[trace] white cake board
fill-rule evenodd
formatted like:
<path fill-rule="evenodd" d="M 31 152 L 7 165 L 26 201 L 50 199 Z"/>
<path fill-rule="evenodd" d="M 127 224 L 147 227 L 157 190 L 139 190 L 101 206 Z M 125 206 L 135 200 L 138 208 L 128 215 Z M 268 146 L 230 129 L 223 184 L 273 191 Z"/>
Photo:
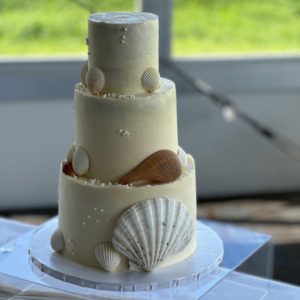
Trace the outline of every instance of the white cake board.
<path fill-rule="evenodd" d="M 215 232 L 208 227 L 198 222 L 196 231 L 197 243 L 197 247 L 193 255 L 185 261 L 172 266 L 158 269 L 153 272 L 142 272 L 128 271 L 120 273 L 112 273 L 88 267 L 83 266 L 73 262 L 54 252 L 50 245 L 50 239 L 52 234 L 58 226 L 57 219 L 53 219 L 40 227 L 33 233 L 29 245 L 29 254 L 33 265 L 46 274 L 60 280 L 83 287 L 99 290 L 118 291 L 147 291 L 162 288 L 175 287 L 194 280 L 198 280 L 206 275 L 216 269 L 221 262 L 223 257 L 223 245 L 221 240 Z"/>

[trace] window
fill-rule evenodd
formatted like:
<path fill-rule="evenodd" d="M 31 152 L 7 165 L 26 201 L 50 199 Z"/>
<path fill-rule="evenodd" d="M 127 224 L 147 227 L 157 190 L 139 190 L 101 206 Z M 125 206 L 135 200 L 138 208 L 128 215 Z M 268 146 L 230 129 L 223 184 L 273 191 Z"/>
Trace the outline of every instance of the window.
<path fill-rule="evenodd" d="M 172 53 L 176 56 L 222 54 L 251 53 L 300 52 L 300 2 L 295 0 L 267 0 L 263 1 L 257 0 L 247 1 L 233 0 L 229 1 L 223 0 L 173 0 Z M 125 10 L 130 11 L 137 10 L 137 0 L 112 0 L 108 1 L 88 0 L 55 0 L 51 1 L 27 0 L 0 0 L 0 55 L 28 55 L 66 54 L 81 55 L 87 53 L 82 37 L 86 35 L 87 17 L 92 11 L 118 11 Z"/>

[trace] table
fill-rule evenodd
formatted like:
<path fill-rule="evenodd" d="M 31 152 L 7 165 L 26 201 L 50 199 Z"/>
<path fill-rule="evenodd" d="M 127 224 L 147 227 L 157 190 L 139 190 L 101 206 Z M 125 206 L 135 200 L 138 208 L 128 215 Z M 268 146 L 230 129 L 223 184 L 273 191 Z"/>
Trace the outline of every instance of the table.
<path fill-rule="evenodd" d="M 237 272 L 230 272 L 224 279 L 217 284 L 204 295 L 200 299 L 213 300 L 221 298 L 225 300 L 229 299 L 233 300 L 243 298 L 243 300 L 262 299 L 267 300 L 272 299 L 287 299 L 292 300 L 300 299 L 300 288 L 286 284 Z M 97 295 L 85 296 L 72 295 L 66 292 L 38 284 L 34 284 L 31 282 L 6 275 L 0 273 L 0 298 L 9 299 L 45 299 L 46 295 L 52 299 L 109 299 L 108 295 L 102 296 Z M 21 223 L 0 218 L 0 245 L 7 240 L 12 240 L 29 231 L 35 227 Z M 229 237 L 235 238 L 239 234 L 249 234 L 248 239 L 252 231 L 241 229 L 236 226 L 226 225 L 216 222 L 206 221 L 206 223 L 216 231 L 221 230 L 226 231 Z M 232 248 L 231 255 L 224 257 L 225 261 L 219 272 L 226 271 L 228 267 L 232 266 L 237 263 L 239 253 L 238 249 Z M 177 299 L 198 299 L 195 289 L 191 289 L 187 286 L 184 294 L 175 295 Z M 128 299 L 127 293 L 120 295 L 119 299 Z M 130 299 L 140 299 L 137 293 L 136 298 L 131 292 Z M 244 244 L 240 250 L 245 253 L 246 249 Z M 264 235 L 254 234 L 254 236 L 264 238 Z M 152 294 L 148 297 L 154 299 Z M 157 292 L 154 296 L 159 296 Z M 225 250 L 228 239 L 225 244 Z"/>

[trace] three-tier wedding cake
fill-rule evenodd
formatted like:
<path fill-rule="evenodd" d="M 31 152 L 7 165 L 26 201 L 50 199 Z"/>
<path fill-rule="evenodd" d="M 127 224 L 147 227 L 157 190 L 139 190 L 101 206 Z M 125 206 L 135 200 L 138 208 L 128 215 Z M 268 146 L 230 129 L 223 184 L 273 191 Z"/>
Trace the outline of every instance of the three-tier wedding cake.
<path fill-rule="evenodd" d="M 166 267 L 187 259 L 191 256 L 196 247 L 195 229 L 196 219 L 196 202 L 195 169 L 193 158 L 178 146 L 176 100 L 175 84 L 171 81 L 160 77 L 158 53 L 158 16 L 148 13 L 114 13 L 98 13 L 90 16 L 87 42 L 88 48 L 88 62 L 83 66 L 80 75 L 82 81 L 75 86 L 74 114 L 75 118 L 75 140 L 61 166 L 59 182 L 59 224 L 51 239 L 52 248 L 66 258 L 79 264 L 107 271 L 121 272 L 127 270 L 152 271 L 159 267 Z"/>

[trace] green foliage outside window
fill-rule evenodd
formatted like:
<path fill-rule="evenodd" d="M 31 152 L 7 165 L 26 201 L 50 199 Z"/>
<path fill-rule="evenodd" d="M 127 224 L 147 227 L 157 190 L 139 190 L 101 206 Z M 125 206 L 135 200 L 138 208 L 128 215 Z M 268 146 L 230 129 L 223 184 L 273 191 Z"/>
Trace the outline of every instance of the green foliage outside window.
<path fill-rule="evenodd" d="M 188 55 L 226 53 L 300 52 L 300 0 L 173 0 L 174 7 L 173 12 L 173 55 Z M 86 47 L 84 42 L 87 30 L 87 18 L 91 11 L 136 11 L 136 0 L 50 0 L 0 0 L 0 55 L 43 55 L 48 54 L 55 55 L 66 54 L 81 55 L 86 53 Z"/>

